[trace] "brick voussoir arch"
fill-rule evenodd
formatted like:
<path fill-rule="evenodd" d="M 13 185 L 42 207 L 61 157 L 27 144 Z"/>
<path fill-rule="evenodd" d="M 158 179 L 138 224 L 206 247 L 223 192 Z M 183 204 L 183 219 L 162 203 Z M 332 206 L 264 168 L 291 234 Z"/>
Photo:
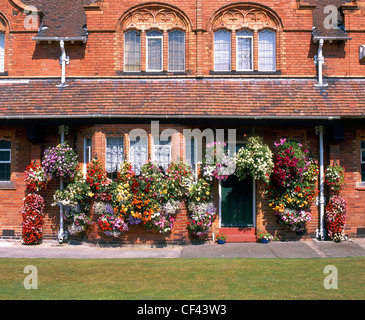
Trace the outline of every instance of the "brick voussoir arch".
<path fill-rule="evenodd" d="M 283 30 L 283 24 L 281 19 L 275 11 L 269 7 L 264 5 L 252 2 L 235 2 L 222 7 L 213 13 L 208 21 L 207 30 L 214 31 L 221 29 L 232 30 L 237 31 L 243 29 L 257 30 L 268 29 L 279 31 Z"/>
<path fill-rule="evenodd" d="M 183 10 L 175 6 L 160 2 L 147 2 L 149 3 L 140 4 L 130 8 L 124 13 L 123 13 L 118 22 L 117 30 L 125 31 L 132 30 L 141 30 L 145 31 L 154 29 L 170 31 L 176 29 L 188 32 L 192 30 L 192 23 L 190 19 Z"/>

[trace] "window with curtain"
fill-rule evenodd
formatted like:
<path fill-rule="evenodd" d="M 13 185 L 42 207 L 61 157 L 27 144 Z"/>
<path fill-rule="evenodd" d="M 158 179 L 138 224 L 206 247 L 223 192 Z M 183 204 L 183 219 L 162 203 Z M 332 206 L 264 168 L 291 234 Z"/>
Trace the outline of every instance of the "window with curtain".
<path fill-rule="evenodd" d="M 186 160 L 190 166 L 195 179 L 197 179 L 197 175 L 198 155 L 198 142 L 196 138 L 194 137 L 186 137 L 185 143 L 186 149 L 185 153 L 186 157 Z"/>
<path fill-rule="evenodd" d="M 147 162 L 148 156 L 148 141 L 147 137 L 141 137 L 137 136 L 134 140 L 130 138 L 129 157 L 130 163 L 132 164 L 134 172 L 138 175 L 140 174 L 141 167 Z"/>
<path fill-rule="evenodd" d="M 124 70 L 128 72 L 136 72 L 141 71 L 141 40 L 140 33 L 136 31 L 133 30 L 126 33 L 125 32 L 124 47 Z"/>
<path fill-rule="evenodd" d="M 276 39 L 276 35 L 274 31 L 268 30 L 264 30 L 259 32 L 258 65 L 259 71 L 276 71 L 276 44 L 275 46 Z"/>
<path fill-rule="evenodd" d="M 117 177 L 117 173 L 119 170 L 121 165 L 124 160 L 124 139 L 121 137 L 107 137 L 106 140 L 106 159 L 105 168 L 108 174 L 109 178 L 114 179 Z"/>
<path fill-rule="evenodd" d="M 249 31 L 245 30 L 243 30 L 236 33 L 236 39 L 237 43 L 236 44 L 236 53 L 237 61 L 236 66 L 238 71 L 245 71 L 249 70 L 249 71 L 253 70 L 253 33 Z"/>
<path fill-rule="evenodd" d="M 10 170 L 11 162 L 11 142 L 6 140 L 0 140 L 0 181 L 10 181 L 10 176 L 11 174 Z"/>
<path fill-rule="evenodd" d="M 185 33 L 181 31 L 177 30 L 175 30 L 168 33 L 168 67 L 169 71 L 184 71 L 185 69 Z"/>
<path fill-rule="evenodd" d="M 171 161 L 171 137 L 168 137 L 167 141 L 165 141 L 158 139 L 154 139 L 154 161 L 156 161 L 162 168 L 166 170 L 168 167 Z"/>
<path fill-rule="evenodd" d="M 5 70 L 5 34 L 1 32 L 0 33 L 0 73 L 3 73 Z"/>
<path fill-rule="evenodd" d="M 214 33 L 214 71 L 231 71 L 231 33 L 225 30 L 219 30 Z"/>
<path fill-rule="evenodd" d="M 147 41 L 147 71 L 162 71 L 163 67 L 163 35 L 161 32 L 157 31 L 152 31 L 147 33 L 146 37 Z"/>

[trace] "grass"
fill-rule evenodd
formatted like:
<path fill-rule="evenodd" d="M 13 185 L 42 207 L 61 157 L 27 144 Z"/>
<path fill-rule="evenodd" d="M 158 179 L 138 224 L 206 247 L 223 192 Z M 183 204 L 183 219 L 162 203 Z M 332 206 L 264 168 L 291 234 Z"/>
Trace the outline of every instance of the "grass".
<path fill-rule="evenodd" d="M 277 300 L 284 299 L 348 299 L 365 300 L 365 257 L 353 258 L 307 259 L 24 259 L 0 258 L 0 299 L 20 299 L 25 300 L 62 299 L 88 299 L 157 300 L 161 299 L 178 300 L 217 300 L 228 299 L 232 300 L 263 299 Z M 23 283 L 26 276 L 23 269 L 28 265 L 36 266 L 38 273 L 38 290 L 25 290 Z M 334 265 L 338 271 L 338 289 L 325 290 L 323 283 L 326 276 L 323 272 L 326 265 Z"/>

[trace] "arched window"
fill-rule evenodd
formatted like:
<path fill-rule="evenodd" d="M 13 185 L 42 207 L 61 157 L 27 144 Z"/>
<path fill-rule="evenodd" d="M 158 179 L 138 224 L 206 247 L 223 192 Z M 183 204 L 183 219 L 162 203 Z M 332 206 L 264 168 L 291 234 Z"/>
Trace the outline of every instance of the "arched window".
<path fill-rule="evenodd" d="M 225 30 L 219 30 L 214 33 L 214 71 L 231 71 L 231 33 Z"/>
<path fill-rule="evenodd" d="M 133 8 L 122 16 L 120 22 L 121 30 L 124 34 L 128 34 L 132 30 L 136 30 L 133 32 L 138 32 L 138 41 L 134 41 L 138 44 L 138 59 L 139 63 L 138 68 L 131 68 L 128 60 L 130 55 L 124 54 L 124 71 L 171 72 L 184 72 L 186 68 L 186 54 L 185 49 L 186 35 L 191 29 L 191 22 L 187 16 L 179 9 L 170 5 L 158 4 L 145 4 Z M 128 39 L 125 39 L 125 52 L 132 50 L 128 46 Z M 141 43 L 143 47 L 147 50 L 141 50 Z"/>
<path fill-rule="evenodd" d="M 276 71 L 276 36 L 274 31 L 268 30 L 264 30 L 259 32 L 259 42 L 258 63 L 258 67 L 259 71 Z"/>
<path fill-rule="evenodd" d="M 156 31 L 152 31 L 147 33 L 146 37 L 147 53 L 147 71 L 162 71 L 163 69 L 163 34 L 160 32 Z"/>
<path fill-rule="evenodd" d="M 1 32 L 0 33 L 0 73 L 3 73 L 5 70 L 5 33 Z"/>
<path fill-rule="evenodd" d="M 253 69 L 253 33 L 249 31 L 245 30 L 236 33 L 236 56 L 237 60 L 236 67 L 238 71 L 252 71 Z"/>
<path fill-rule="evenodd" d="M 128 72 L 136 72 L 141 71 L 141 40 L 140 33 L 136 31 L 132 30 L 125 33 L 124 42 L 124 70 Z"/>
<path fill-rule="evenodd" d="M 185 71 L 185 33 L 179 30 L 175 30 L 168 33 L 168 67 L 169 71 L 178 72 Z"/>

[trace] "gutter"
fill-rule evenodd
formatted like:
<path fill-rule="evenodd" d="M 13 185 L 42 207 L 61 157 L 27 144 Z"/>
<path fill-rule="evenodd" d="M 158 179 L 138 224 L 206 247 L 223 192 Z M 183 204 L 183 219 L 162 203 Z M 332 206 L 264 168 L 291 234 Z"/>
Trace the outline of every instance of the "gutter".
<path fill-rule="evenodd" d="M 66 115 L 34 115 L 6 116 L 0 116 L 0 120 L 21 120 L 48 119 L 76 119 L 80 118 L 87 119 L 93 119 L 97 118 L 104 119 L 121 119 L 125 118 L 130 119 L 134 118 L 136 119 L 140 118 L 147 119 L 157 119 L 161 118 L 166 119 L 221 119 L 264 120 L 339 120 L 343 118 L 340 116 L 234 116 L 236 115 L 231 116 L 219 115 L 215 116 L 209 115 L 141 115 L 137 114 L 133 115 L 120 115 L 108 114 L 104 115 L 98 114 L 74 114 L 70 115 L 64 114 Z"/>

